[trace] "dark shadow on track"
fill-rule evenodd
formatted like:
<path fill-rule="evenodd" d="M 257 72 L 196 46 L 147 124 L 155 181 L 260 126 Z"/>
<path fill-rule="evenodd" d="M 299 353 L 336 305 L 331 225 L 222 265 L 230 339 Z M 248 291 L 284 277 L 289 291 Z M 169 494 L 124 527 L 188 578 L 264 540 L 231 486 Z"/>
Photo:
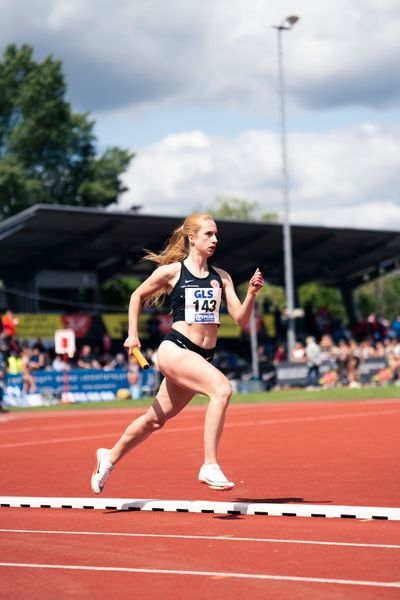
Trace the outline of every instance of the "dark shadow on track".
<path fill-rule="evenodd" d="M 285 498 L 235 498 L 235 500 L 230 500 L 231 502 L 254 503 L 272 503 L 276 504 L 295 503 L 320 504 L 327 504 L 333 502 L 330 500 L 306 500 L 300 497 L 293 497 L 289 498 L 287 497 Z"/>

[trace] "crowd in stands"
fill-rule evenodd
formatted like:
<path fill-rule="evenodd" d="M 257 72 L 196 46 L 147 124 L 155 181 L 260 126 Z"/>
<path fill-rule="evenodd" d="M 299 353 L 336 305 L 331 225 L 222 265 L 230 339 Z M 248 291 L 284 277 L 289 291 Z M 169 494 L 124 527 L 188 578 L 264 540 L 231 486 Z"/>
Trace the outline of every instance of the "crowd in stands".
<path fill-rule="evenodd" d="M 321 365 L 330 362 L 335 375 L 330 384 L 360 386 L 360 364 L 367 359 L 381 358 L 385 360 L 387 367 L 381 381 L 396 383 L 400 381 L 400 315 L 391 323 L 372 314 L 366 320 L 348 328 L 333 323 L 325 310 L 314 316 L 313 322 L 307 322 L 307 314 L 303 323 L 302 338 L 297 340 L 289 356 L 286 349 L 285 336 L 278 336 L 272 340 L 261 331 L 257 355 L 260 378 L 264 385 L 264 389 L 270 389 L 276 385 L 276 373 L 279 366 L 287 362 L 308 365 L 308 385 L 321 386 Z M 18 342 L 17 333 L 18 322 L 11 310 L 7 310 L 0 322 L 0 411 L 1 407 L 2 382 L 7 374 L 22 374 L 23 393 L 36 393 L 34 373 L 38 370 L 100 369 L 105 370 L 121 369 L 127 371 L 132 398 L 140 398 L 140 372 L 136 359 L 127 356 L 126 351 L 118 351 L 114 354 L 98 351 L 85 342 L 73 358 L 56 355 L 39 340 L 32 344 Z M 253 368 L 248 343 L 242 344 L 242 340 L 236 340 L 236 346 L 220 339 L 213 363 L 232 380 L 249 381 L 253 376 Z M 156 350 L 146 349 L 148 361 L 156 368 Z"/>
<path fill-rule="evenodd" d="M 54 349 L 47 347 L 39 338 L 32 344 L 18 340 L 17 333 L 18 320 L 10 309 L 0 318 L 0 413 L 5 411 L 2 401 L 4 393 L 4 384 L 6 375 L 22 375 L 22 394 L 36 394 L 37 388 L 34 375 L 35 371 L 68 371 L 72 369 L 80 369 L 123 370 L 127 372 L 130 396 L 133 400 L 141 397 L 140 374 L 139 365 L 133 356 L 128 357 L 127 352 L 123 351 L 112 354 L 93 349 L 89 344 L 85 343 L 81 346 L 73 357 L 55 354 Z M 156 354 L 152 349 L 148 349 L 146 353 L 149 363 L 156 368 Z"/>
<path fill-rule="evenodd" d="M 325 362 L 331 362 L 335 369 L 338 384 L 356 387 L 360 385 L 360 364 L 365 360 L 382 358 L 386 361 L 388 368 L 386 373 L 388 381 L 394 382 L 400 380 L 400 339 L 386 337 L 384 340 L 374 341 L 370 336 L 358 343 L 353 339 L 347 340 L 341 339 L 336 345 L 330 335 L 324 335 L 318 344 L 313 336 L 308 337 L 305 344 L 297 342 L 294 347 L 289 360 L 298 363 L 307 363 L 308 367 L 318 375 L 319 367 Z"/>

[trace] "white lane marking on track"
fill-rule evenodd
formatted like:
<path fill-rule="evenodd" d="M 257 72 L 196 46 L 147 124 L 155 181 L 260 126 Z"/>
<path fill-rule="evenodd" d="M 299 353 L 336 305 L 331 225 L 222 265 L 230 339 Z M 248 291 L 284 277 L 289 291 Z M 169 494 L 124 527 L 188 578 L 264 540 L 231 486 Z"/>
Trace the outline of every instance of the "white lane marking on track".
<path fill-rule="evenodd" d="M 205 577 L 215 577 L 244 579 L 267 580 L 311 583 L 328 584 L 388 588 L 400 588 L 400 582 L 395 582 L 337 579 L 276 575 L 253 573 L 224 572 L 212 571 L 200 571 L 169 569 L 159 569 L 124 567 L 114 567 L 82 565 L 37 564 L 33 563 L 22 563 L 0 562 L 0 567 L 28 568 L 45 569 L 52 569 L 90 571 L 100 571 L 126 573 L 138 573 L 149 574 L 172 575 L 194 576 Z"/>
<path fill-rule="evenodd" d="M 104 427 L 105 425 L 102 421 L 96 422 L 82 422 L 82 416 L 89 417 L 95 413 L 98 417 L 100 412 L 91 410 L 90 413 L 86 412 L 85 414 L 81 411 L 78 412 L 57 414 L 53 413 L 53 416 L 68 417 L 80 417 L 80 423 L 58 424 L 59 425 L 27 426 L 3 430 L 1 434 L 12 435 L 19 433 L 40 432 L 64 429 L 80 429 L 87 428 Z M 135 418 L 142 415 L 148 407 L 144 406 L 140 408 L 127 409 L 126 414 L 121 416 L 121 409 L 118 410 L 104 409 L 100 414 L 102 416 L 113 414 L 117 414 L 122 417 L 117 420 L 108 420 L 106 425 L 126 425 L 129 418 Z M 286 409 L 281 405 L 270 405 L 251 404 L 247 405 L 232 405 L 229 410 L 246 408 L 247 413 L 249 408 L 253 409 L 258 408 L 258 412 L 265 412 L 268 414 L 281 411 Z M 206 410 L 206 404 L 187 407 L 185 412 L 179 414 L 179 421 L 187 420 L 197 418 L 197 412 Z M 20 425 L 21 420 L 17 418 L 10 418 L 16 425 Z M 301 408 L 315 408 L 315 404 L 311 405 L 302 405 Z M 326 404 L 320 408 L 328 408 Z M 17 417 L 22 413 L 14 413 Z M 24 413 L 24 416 L 28 417 L 28 413 Z M 38 417 L 35 413 L 33 416 Z"/>
<path fill-rule="evenodd" d="M 276 404 L 265 404 L 261 403 L 245 404 L 232 404 L 230 407 L 230 412 L 235 412 L 244 411 L 247 413 L 252 409 L 269 414 L 273 412 L 285 411 L 288 407 L 298 410 L 312 410 L 316 408 L 326 409 L 335 408 L 339 408 L 345 404 L 346 411 L 350 408 L 362 405 L 377 405 L 381 406 L 396 404 L 400 404 L 400 400 L 396 399 L 385 399 L 381 401 L 373 400 L 358 401 L 356 402 L 335 401 L 301 403 L 287 402 Z M 72 410 L 67 413 L 14 413 L 11 415 L 4 415 L 4 420 L 0 414 L 0 422 L 12 422 L 17 425 L 24 421 L 41 417 L 54 418 L 58 416 L 62 417 L 82 419 L 82 416 L 88 416 L 88 413 L 84 413 L 78 410 Z M 120 415 L 122 419 L 108 421 L 106 425 L 115 424 L 125 424 L 128 416 L 135 418 L 141 415 L 146 410 L 147 406 L 124 409 L 107 409 L 91 410 L 89 416 Z M 8 429 L 2 432 L 3 434 L 27 433 L 31 431 L 47 431 L 63 429 L 68 429 L 92 427 L 98 427 L 103 425 L 102 423 L 90 422 L 53 425 L 52 426 L 26 427 L 20 427 L 16 429 Z M 185 412 L 179 415 L 179 420 L 185 420 L 193 418 L 193 414 L 206 409 L 206 404 L 200 405 L 188 406 Z M 351 412 L 346 412 L 347 416 L 351 416 Z"/>
<path fill-rule="evenodd" d="M 244 411 L 247 413 L 253 410 L 259 412 L 275 412 L 284 411 L 288 409 L 299 410 L 325 409 L 346 407 L 346 410 L 366 405 L 378 405 L 381 407 L 394 404 L 400 405 L 400 399 L 381 398 L 383 399 L 357 400 L 338 400 L 334 401 L 330 400 L 308 401 L 303 402 L 289 401 L 274 403 L 268 403 L 256 402 L 248 404 L 235 403 L 230 405 L 230 412 L 237 412 Z M 6 415 L 0 415 L 0 422 L 11 422 L 18 424 L 28 421 L 44 419 L 53 419 L 58 417 L 71 419 L 76 418 L 81 419 L 89 414 L 87 411 L 79 409 L 71 409 L 66 412 L 41 411 L 35 412 L 13 412 Z M 118 415 L 131 416 L 140 416 L 149 405 L 140 407 L 124 408 L 108 408 L 90 409 L 90 416 Z M 206 403 L 199 405 L 190 405 L 185 408 L 185 412 L 179 415 L 180 419 L 193 417 L 193 413 L 204 411 L 207 405 Z"/>
<path fill-rule="evenodd" d="M 112 532 L 76 531 L 52 530 L 13 529 L 0 528 L 0 533 L 18 533 L 60 535 L 105 536 L 118 537 L 179 539 L 202 540 L 215 541 L 263 543 L 275 543 L 330 546 L 362 548 L 393 549 L 400 549 L 400 545 L 390 544 L 376 544 L 311 540 L 281 539 L 269 538 L 234 537 L 222 536 L 190 535 L 168 534 L 138 533 Z"/>
<path fill-rule="evenodd" d="M 278 419 L 273 419 L 254 421 L 243 421 L 236 423 L 226 423 L 224 428 L 230 428 L 248 426 L 284 424 L 319 421 L 323 421 L 343 419 L 350 419 L 353 417 L 373 417 L 400 414 L 400 410 L 396 411 L 388 410 L 389 411 L 369 412 L 363 413 L 363 412 L 347 414 L 333 415 L 323 415 L 311 417 L 298 417 Z M 112 432 L 109 433 L 87 436 L 56 438 L 35 441 L 0 444 L 0 449 L 5 448 L 10 448 L 68 442 L 85 441 L 115 437 L 122 432 Z M 196 426 L 168 428 L 164 430 L 164 433 L 184 433 L 203 429 L 203 425 Z"/>
<path fill-rule="evenodd" d="M 350 419 L 354 417 L 382 416 L 389 415 L 400 414 L 400 410 L 387 410 L 389 411 L 369 412 L 350 413 L 335 415 L 322 415 L 311 417 L 298 417 L 269 420 L 263 421 L 261 420 L 257 423 L 264 425 L 273 424 L 302 422 L 319 421 L 341 419 Z M 229 423 L 226 425 L 229 426 Z"/>
<path fill-rule="evenodd" d="M 114 432 L 100 435 L 86 436 L 75 437 L 55 438 L 44 440 L 14 443 L 5 444 L 1 444 L 0 448 L 10 448 L 31 446 L 38 445 L 55 444 L 67 442 L 69 443 L 72 442 L 85 441 L 98 439 L 102 439 L 111 437 L 115 437 L 121 433 Z"/>
<path fill-rule="evenodd" d="M 96 423 L 90 422 L 70 424 L 63 424 L 51 426 L 27 427 L 20 428 L 16 429 L 11 429 L 7 431 L 2 431 L 2 435 L 5 434 L 14 435 L 14 434 L 34 432 L 54 431 L 54 430 L 58 431 L 61 429 L 81 429 L 96 428 L 103 427 L 111 425 L 126 425 L 128 419 L 126 418 L 124 419 L 114 420 L 110 421 L 108 419 L 106 423 Z"/>
<path fill-rule="evenodd" d="M 266 402 L 242 403 L 231 404 L 229 408 L 230 412 L 238 412 L 243 411 L 248 412 L 253 410 L 259 412 L 275 412 L 284 411 L 290 408 L 292 410 L 305 410 L 339 408 L 345 407 L 346 411 L 353 408 L 357 408 L 367 405 L 378 405 L 382 408 L 386 406 L 395 404 L 400 405 L 400 398 L 396 399 L 383 398 L 377 400 L 373 399 L 367 400 L 338 400 L 334 401 L 330 400 L 308 401 L 303 402 L 291 401 L 272 403 Z M 28 421 L 40 419 L 53 419 L 58 417 L 71 419 L 76 418 L 81 420 L 83 416 L 102 416 L 106 415 L 134 416 L 142 414 L 150 405 L 145 405 L 140 407 L 124 408 L 110 408 L 88 409 L 88 411 L 80 409 L 71 409 L 65 412 L 44 412 L 40 411 L 36 412 L 14 412 L 4 415 L 0 415 L 0 421 L 11 421 L 20 423 L 24 421 Z M 196 405 L 190 405 L 185 408 L 185 412 L 179 414 L 179 419 L 188 418 L 192 418 L 194 413 L 200 412 L 205 410 L 207 403 Z M 50 428 L 55 428 L 58 426 L 50 426 Z M 40 427 L 40 429 L 44 429 L 48 427 Z M 81 426 L 79 424 L 70 426 Z"/>
<path fill-rule="evenodd" d="M 112 425 L 126 425 L 129 418 L 135 418 L 142 415 L 148 407 L 144 406 L 141 411 L 139 408 L 127 410 L 126 414 L 117 420 L 107 420 L 107 424 L 101 421 L 97 422 L 82 422 L 81 418 L 79 423 L 73 423 L 54 425 L 33 426 L 34 425 L 3 430 L 2 434 L 13 435 L 19 433 L 40 432 L 64 429 L 78 429 L 102 427 Z M 194 406 L 188 407 L 185 412 L 179 414 L 179 421 L 194 419 L 198 417 L 196 409 L 200 409 L 203 413 L 207 408 L 206 404 L 201 406 Z M 268 413 L 277 412 L 282 409 L 279 405 L 267 406 L 271 410 L 263 411 Z M 122 411 L 112 411 L 106 408 L 101 414 L 101 416 L 108 416 L 112 413 L 117 412 L 120 416 Z M 81 417 L 83 416 L 88 417 L 92 415 L 92 412 L 84 414 L 80 410 L 79 415 L 74 415 Z M 16 425 L 20 425 L 21 420 L 11 419 Z M 70 417 L 70 414 L 62 413 L 61 417 Z M 247 405 L 254 408 L 257 405 Z M 237 404 L 232 406 L 238 408 Z"/>

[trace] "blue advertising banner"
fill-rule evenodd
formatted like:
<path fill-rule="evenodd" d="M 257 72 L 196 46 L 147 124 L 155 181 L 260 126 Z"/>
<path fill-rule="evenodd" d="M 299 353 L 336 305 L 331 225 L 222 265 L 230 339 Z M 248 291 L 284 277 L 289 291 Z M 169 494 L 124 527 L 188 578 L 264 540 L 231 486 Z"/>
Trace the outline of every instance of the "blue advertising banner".
<path fill-rule="evenodd" d="M 106 371 L 93 369 L 74 369 L 67 372 L 67 381 L 70 398 L 73 402 L 86 401 L 111 400 L 116 398 L 119 388 L 129 388 L 127 375 L 127 371 L 121 370 L 110 370 Z M 48 371 L 44 370 L 33 373 L 38 391 L 34 394 L 29 394 L 24 398 L 22 391 L 22 375 L 7 375 L 5 383 L 5 403 L 11 405 L 42 404 L 45 397 L 61 397 L 66 390 L 63 371 Z"/>

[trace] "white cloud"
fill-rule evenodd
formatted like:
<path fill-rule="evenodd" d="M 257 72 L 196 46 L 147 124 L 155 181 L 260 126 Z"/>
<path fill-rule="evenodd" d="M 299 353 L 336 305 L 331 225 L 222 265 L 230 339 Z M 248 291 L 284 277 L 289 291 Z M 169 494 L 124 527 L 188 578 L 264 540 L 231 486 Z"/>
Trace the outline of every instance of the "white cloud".
<path fill-rule="evenodd" d="M 301 18 L 292 31 L 283 33 L 287 99 L 290 117 L 296 122 L 297 132 L 288 135 L 291 184 L 291 215 L 294 222 L 399 228 L 400 137 L 398 113 L 387 111 L 400 106 L 400 71 L 397 64 L 400 51 L 400 0 L 319 0 L 283 0 L 279 3 L 251 0 L 245 3 L 228 0 L 169 0 L 117 0 L 1 0 L 0 38 L 4 46 L 11 42 L 32 44 L 39 60 L 49 53 L 62 61 L 74 110 L 87 110 L 105 120 L 111 114 L 123 121 L 128 115 L 149 125 L 154 140 L 157 116 L 165 109 L 169 121 L 163 123 L 158 142 L 139 148 L 135 147 L 135 126 L 128 122 L 124 131 L 132 131 L 132 150 L 138 153 L 125 177 L 131 190 L 122 200 L 122 205 L 142 204 L 147 212 L 185 214 L 195 209 L 205 210 L 220 195 L 243 197 L 259 203 L 263 211 L 282 213 L 280 141 L 278 133 L 265 131 L 267 123 L 255 131 L 246 126 L 244 115 L 277 119 L 277 58 L 276 31 L 272 28 L 295 11 Z M 212 108 L 214 114 L 239 114 L 243 121 L 242 133 L 224 137 L 202 131 L 196 117 L 200 110 L 204 124 Z M 338 127 L 343 107 L 350 107 L 355 120 L 347 129 Z M 183 108 L 193 115 L 193 124 L 180 126 L 176 116 Z M 368 123 L 357 127 L 359 108 L 367 112 Z M 228 130 L 214 126 L 209 116 L 208 132 Z M 388 122 L 391 114 L 395 123 L 389 129 L 378 123 Z M 120 145 L 117 130 L 111 144 Z M 330 117 L 338 128 L 332 129 Z"/>
<path fill-rule="evenodd" d="M 321 211 L 309 210 L 296 210 L 295 215 L 296 223 L 308 224 L 312 225 L 335 226 L 376 230 L 380 230 L 384 229 L 389 230 L 396 231 L 400 229 L 400 206 L 390 202 L 372 202 L 370 203 L 364 203 L 362 207 L 355 204 L 348 206 L 341 206 L 333 203 L 331 206 L 324 206 Z"/>
<path fill-rule="evenodd" d="M 126 183 L 131 189 L 121 201 L 121 205 L 142 204 L 144 212 L 183 215 L 196 210 L 207 210 L 218 196 L 240 197 L 257 202 L 263 212 L 283 212 L 281 184 L 281 153 L 279 136 L 272 132 L 245 132 L 234 139 L 207 137 L 201 131 L 169 136 L 139 152 L 126 176 Z M 290 197 L 291 219 L 294 223 L 315 224 L 395 229 L 400 226 L 400 129 L 387 130 L 368 124 L 353 129 L 332 131 L 328 134 L 296 134 L 288 137 L 289 147 Z"/>
<path fill-rule="evenodd" d="M 277 5 L 260 0 L 249 0 L 245 3 L 228 0 L 205 0 L 201 3 L 190 0 L 144 0 L 140 2 L 104 0 L 3 0 L 0 34 L 3 44 L 14 41 L 31 43 L 41 55 L 51 53 L 62 60 L 69 80 L 71 97 L 81 106 L 90 110 L 108 110 L 163 101 L 192 105 L 217 103 L 239 107 L 243 110 L 275 110 L 276 82 L 276 34 L 272 27 L 293 11 L 293 1 L 284 0 Z M 285 61 L 288 74 L 288 92 L 300 106 L 339 106 L 355 104 L 375 107 L 400 104 L 400 76 L 396 61 L 400 48 L 400 7 L 397 0 L 338 0 L 334 3 L 325 1 L 297 0 L 294 10 L 302 17 L 292 32 L 284 32 Z"/>
<path fill-rule="evenodd" d="M 60 0 L 53 3 L 49 8 L 46 20 L 46 24 L 50 30 L 61 31 L 67 26 L 75 26 L 80 24 L 84 15 L 88 16 L 87 7 L 79 0 Z"/>

